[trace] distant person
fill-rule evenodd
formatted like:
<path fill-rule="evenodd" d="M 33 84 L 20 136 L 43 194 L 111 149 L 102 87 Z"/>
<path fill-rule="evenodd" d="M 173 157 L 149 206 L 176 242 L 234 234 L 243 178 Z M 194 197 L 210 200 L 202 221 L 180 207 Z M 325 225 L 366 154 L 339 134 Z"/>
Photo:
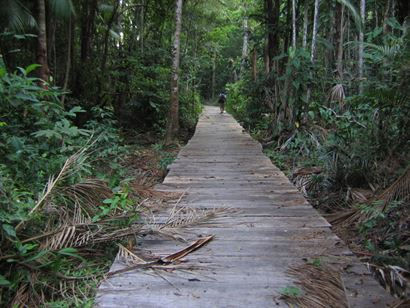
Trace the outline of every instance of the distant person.
<path fill-rule="evenodd" d="M 220 108 L 220 113 L 223 114 L 224 112 L 225 105 L 226 99 L 226 94 L 223 92 L 222 91 L 219 95 L 218 101 Z"/>

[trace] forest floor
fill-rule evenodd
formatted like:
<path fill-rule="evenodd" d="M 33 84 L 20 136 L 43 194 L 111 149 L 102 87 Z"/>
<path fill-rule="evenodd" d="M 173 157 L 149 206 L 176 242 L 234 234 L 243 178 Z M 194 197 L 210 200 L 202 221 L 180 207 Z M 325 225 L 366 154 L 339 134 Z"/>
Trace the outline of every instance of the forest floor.
<path fill-rule="evenodd" d="M 162 182 L 167 173 L 167 166 L 173 162 L 182 146 L 191 138 L 192 132 L 182 130 L 178 137 L 177 141 L 173 146 L 165 147 L 161 141 L 161 137 L 156 134 L 151 132 L 139 133 L 130 132 L 124 134 L 124 146 L 128 147 L 126 154 L 119 159 L 120 163 L 116 168 L 120 170 L 120 179 L 116 179 L 129 191 L 129 197 L 136 206 L 140 208 L 142 213 L 146 208 L 151 207 L 160 208 L 162 203 L 169 198 L 166 194 L 158 194 L 153 189 L 154 186 Z M 90 257 L 86 257 L 87 261 L 82 265 L 84 273 L 94 278 L 76 286 L 76 288 L 72 288 L 70 296 L 64 297 L 48 303 L 52 307 L 93 307 L 95 293 L 99 284 L 109 270 L 118 252 L 118 246 L 109 244 L 103 249 L 90 249 Z M 128 246 L 130 241 L 124 240 L 119 242 L 120 245 Z M 105 172 L 110 173 L 108 166 Z"/>
<path fill-rule="evenodd" d="M 285 151 L 265 149 L 265 153 L 271 158 L 272 162 L 278 166 L 321 215 L 332 225 L 332 231 L 346 243 L 351 251 L 360 259 L 362 263 L 367 264 L 375 279 L 392 294 L 401 299 L 403 307 L 410 304 L 410 290 L 408 283 L 410 279 L 409 246 L 410 208 L 404 203 L 393 204 L 392 209 L 383 213 L 371 207 L 375 194 L 371 189 L 353 188 L 331 192 L 322 190 L 313 184 L 315 177 L 319 178 L 324 170 L 319 167 L 312 166 L 308 167 L 301 167 L 311 158 L 294 155 Z M 408 177 L 408 171 L 403 174 L 401 178 L 397 179 L 397 167 L 401 164 L 396 161 L 388 161 L 379 163 L 387 170 L 385 181 L 395 184 Z M 390 179 L 396 179 L 395 183 Z"/>

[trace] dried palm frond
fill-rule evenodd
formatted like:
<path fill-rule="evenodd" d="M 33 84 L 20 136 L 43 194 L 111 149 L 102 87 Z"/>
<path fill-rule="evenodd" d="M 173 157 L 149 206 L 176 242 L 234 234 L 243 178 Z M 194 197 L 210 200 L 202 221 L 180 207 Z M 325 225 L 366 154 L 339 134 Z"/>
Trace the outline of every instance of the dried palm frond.
<path fill-rule="evenodd" d="M 410 199 L 410 167 L 408 167 L 404 173 L 390 186 L 380 195 L 378 197 L 379 200 L 384 200 L 383 211 L 385 211 L 388 204 L 393 201 L 406 201 Z"/>
<path fill-rule="evenodd" d="M 372 217 L 373 213 L 379 212 L 383 213 L 387 210 L 389 203 L 395 200 L 398 201 L 408 201 L 410 197 L 410 167 L 408 167 L 406 171 L 391 185 L 380 194 L 371 198 L 365 203 L 376 208 L 374 211 L 362 211 L 358 206 L 352 209 L 345 213 L 336 214 L 337 219 L 331 221 L 332 224 L 355 225 L 364 221 Z"/>
<path fill-rule="evenodd" d="M 72 172 L 78 169 L 78 165 L 85 161 L 85 153 L 89 147 L 84 147 L 79 151 L 68 158 L 65 162 L 63 166 L 57 176 L 51 176 L 48 181 L 41 195 L 35 205 L 30 211 L 28 215 L 31 215 L 43 206 L 44 203 L 52 197 L 52 195 L 56 190 L 57 185 L 62 181 L 72 174 Z M 23 225 L 24 221 L 22 221 L 16 226 L 16 231 Z"/>
<path fill-rule="evenodd" d="M 29 288 L 28 284 L 22 284 L 18 289 L 11 303 L 10 307 L 19 307 L 17 308 L 24 307 L 28 307 L 28 303 L 30 298 L 28 290 Z"/>
<path fill-rule="evenodd" d="M 118 244 L 119 249 L 118 253 L 118 257 L 124 262 L 128 265 L 137 264 L 145 264 L 147 263 L 145 260 L 138 256 L 130 250 L 120 244 Z"/>
<path fill-rule="evenodd" d="M 187 247 L 177 252 L 167 256 L 161 260 L 165 262 L 173 262 L 181 260 L 183 258 L 192 252 L 196 251 L 197 250 L 210 242 L 215 237 L 212 235 L 199 239 Z"/>
<path fill-rule="evenodd" d="M 329 94 L 329 100 L 331 101 L 335 101 L 339 102 L 341 108 L 342 107 L 343 107 L 345 99 L 345 93 L 343 84 L 337 84 L 331 88 Z"/>
<path fill-rule="evenodd" d="M 191 244 L 187 247 L 163 258 L 158 258 L 154 261 L 148 262 L 139 257 L 126 248 L 120 245 L 120 253 L 124 257 L 128 258 L 131 257 L 128 261 L 131 259 L 137 260 L 138 261 L 126 268 L 111 272 L 107 274 L 107 277 L 126 272 L 133 270 L 144 269 L 179 269 L 180 267 L 174 263 L 179 263 L 182 258 L 206 245 L 213 240 L 214 236 L 212 235 L 197 240 Z M 187 267 L 182 267 L 183 270 L 188 268 L 193 269 L 197 267 L 190 265 Z"/>
<path fill-rule="evenodd" d="M 396 303 L 395 303 L 390 307 L 393 308 L 406 308 L 410 307 L 410 299 L 403 299 L 405 300 L 401 300 Z"/>
<path fill-rule="evenodd" d="M 367 264 L 370 271 L 384 288 L 391 293 L 391 294 L 400 298 L 405 298 L 410 296 L 410 290 L 407 288 L 410 284 L 410 272 L 398 266 L 390 266 L 392 265 L 384 266 L 380 266 L 373 264 Z"/>
<path fill-rule="evenodd" d="M 292 175 L 292 181 L 293 183 L 304 196 L 306 198 L 310 197 L 309 196 L 309 192 L 318 190 L 318 183 L 315 179 L 315 175 L 321 174 L 322 170 L 322 169 L 318 167 L 311 167 L 307 168 L 299 168 L 294 171 Z"/>
<path fill-rule="evenodd" d="M 147 233 L 152 233 L 178 240 L 185 241 L 181 234 L 183 229 L 200 225 L 213 219 L 231 214 L 235 212 L 235 210 L 228 208 L 200 209 L 188 207 L 180 207 L 174 206 L 170 212 L 169 215 L 164 222 L 157 222 L 159 217 L 151 217 L 151 221 L 148 221 L 143 227 L 142 232 Z"/>
<path fill-rule="evenodd" d="M 91 213 L 95 212 L 95 208 L 105 199 L 112 197 L 112 191 L 108 186 L 106 182 L 98 179 L 89 178 L 79 183 L 67 186 L 59 189 L 59 193 L 61 194 L 69 200 L 76 204 L 81 204 L 82 208 L 87 208 L 88 212 Z"/>
<path fill-rule="evenodd" d="M 349 308 L 346 296 L 344 285 L 340 273 L 334 269 L 326 265 L 316 266 L 312 264 L 304 264 L 304 265 L 291 268 L 287 271 L 292 277 L 296 279 L 296 285 L 302 289 L 303 293 L 298 296 L 283 295 L 282 297 L 286 300 L 288 304 L 295 305 L 301 308 L 309 308 L 313 307 L 318 308 L 325 308 L 329 307 L 338 308 Z"/>

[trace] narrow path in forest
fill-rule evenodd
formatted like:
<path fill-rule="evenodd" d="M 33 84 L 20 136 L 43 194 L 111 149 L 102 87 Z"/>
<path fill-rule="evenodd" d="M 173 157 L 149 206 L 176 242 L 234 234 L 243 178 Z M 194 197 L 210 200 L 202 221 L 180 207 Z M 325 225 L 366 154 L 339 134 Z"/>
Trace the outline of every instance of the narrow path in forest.
<path fill-rule="evenodd" d="M 184 237 L 189 241 L 184 243 L 148 235 L 139 241 L 135 253 L 140 256 L 148 252 L 153 256 L 165 257 L 186 247 L 192 242 L 209 235 L 215 236 L 208 244 L 185 256 L 183 262 L 165 268 L 132 270 L 112 276 L 103 282 L 98 291 L 96 303 L 99 307 L 288 307 L 282 295 L 303 295 L 303 287 L 297 284 L 297 277 L 289 275 L 289 269 L 294 268 L 303 275 L 304 266 L 313 265 L 318 268 L 318 273 L 325 276 L 326 271 L 320 269 L 331 269 L 336 277 L 341 277 L 339 285 L 331 279 L 332 285 L 323 286 L 319 293 L 326 295 L 326 288 L 342 289 L 342 298 L 329 300 L 329 307 L 348 307 L 343 301 L 348 301 L 350 307 L 384 307 L 393 300 L 377 283 L 338 237 L 333 234 L 327 221 L 318 214 L 284 175 L 262 152 L 261 145 L 250 137 L 234 119 L 226 113 L 221 115 L 217 107 L 205 107 L 196 129 L 195 135 L 179 154 L 163 183 L 156 188 L 162 191 L 187 192 L 176 206 L 197 210 L 178 213 L 199 213 L 198 208 L 208 212 L 215 208 L 215 218 L 185 229 Z M 118 259 L 112 266 L 111 272 L 128 267 Z M 323 283 L 325 277 L 309 277 L 311 285 Z M 305 297 L 316 295 L 305 293 Z"/>

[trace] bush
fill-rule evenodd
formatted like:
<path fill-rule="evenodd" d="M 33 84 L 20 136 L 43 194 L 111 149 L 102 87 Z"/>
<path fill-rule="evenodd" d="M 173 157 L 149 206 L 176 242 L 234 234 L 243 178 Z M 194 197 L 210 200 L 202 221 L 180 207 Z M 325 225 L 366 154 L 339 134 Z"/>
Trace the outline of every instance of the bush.
<path fill-rule="evenodd" d="M 67 112 L 59 101 L 61 90 L 53 87 L 45 88 L 38 85 L 40 80 L 27 76 L 37 66 L 33 65 L 12 74 L 0 73 L 0 138 L 5 141 L 0 144 L 0 238 L 2 245 L 2 253 L 0 267 L 0 297 L 3 304 L 12 303 L 15 295 L 42 294 L 44 299 L 34 298 L 25 302 L 37 303 L 46 300 L 61 287 L 65 276 L 84 275 L 84 270 L 76 271 L 79 264 L 86 264 L 86 260 L 79 253 L 79 249 L 87 245 L 95 245 L 114 237 L 118 228 L 125 228 L 138 218 L 135 208 L 129 199 L 126 187 L 115 187 L 112 191 L 105 181 L 95 178 L 98 172 L 95 166 L 106 166 L 108 161 L 113 165 L 128 148 L 121 146 L 121 138 L 111 111 L 97 108 L 92 109 L 92 118 L 80 129 L 73 122 L 78 113 L 83 112 L 81 108 L 74 106 Z"/>

